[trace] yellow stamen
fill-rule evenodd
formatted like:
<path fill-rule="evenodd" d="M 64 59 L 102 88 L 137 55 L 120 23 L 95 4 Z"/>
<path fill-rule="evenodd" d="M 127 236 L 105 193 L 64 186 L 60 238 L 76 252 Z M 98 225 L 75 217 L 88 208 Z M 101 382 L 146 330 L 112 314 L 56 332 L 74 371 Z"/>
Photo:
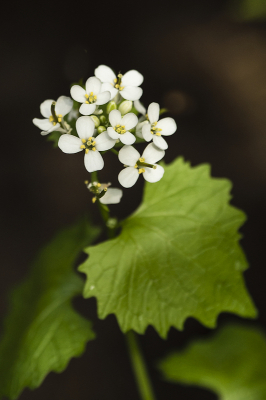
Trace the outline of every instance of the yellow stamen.
<path fill-rule="evenodd" d="M 90 92 L 90 96 L 93 96 L 93 92 Z"/>
<path fill-rule="evenodd" d="M 117 79 L 115 77 L 114 82 L 115 83 L 117 83 Z"/>
<path fill-rule="evenodd" d="M 96 148 L 94 147 L 91 149 L 94 151 L 96 151 Z"/>
<path fill-rule="evenodd" d="M 101 185 L 101 183 L 97 183 L 97 186 L 100 187 Z"/>
<path fill-rule="evenodd" d="M 145 158 L 142 157 L 140 158 L 139 159 L 140 162 L 145 162 Z"/>
<path fill-rule="evenodd" d="M 54 127 L 56 124 L 56 122 L 53 122 Z"/>
<path fill-rule="evenodd" d="M 87 155 L 89 151 L 89 149 L 86 149 L 85 152 Z"/>
<path fill-rule="evenodd" d="M 119 85 L 117 84 L 116 83 L 115 88 L 119 89 Z"/>
<path fill-rule="evenodd" d="M 82 139 L 82 143 L 86 143 L 86 140 L 84 139 Z"/>
<path fill-rule="evenodd" d="M 134 168 L 138 168 L 138 166 L 139 165 L 135 164 Z"/>
<path fill-rule="evenodd" d="M 89 104 L 89 101 L 85 101 L 86 104 Z"/>
<path fill-rule="evenodd" d="M 160 132 L 156 132 L 156 136 L 161 136 L 161 133 Z"/>
<path fill-rule="evenodd" d="M 96 141 L 93 141 L 92 144 L 94 147 L 96 145 Z"/>
<path fill-rule="evenodd" d="M 142 168 L 140 169 L 139 169 L 138 173 L 139 171 L 139 175 L 140 174 L 145 172 L 145 170 L 146 169 Z"/>
<path fill-rule="evenodd" d="M 61 122 L 62 120 L 62 118 L 58 118 L 58 122 Z"/>
<path fill-rule="evenodd" d="M 95 203 L 97 199 L 96 197 L 93 197 L 92 200 L 93 203 Z"/>
<path fill-rule="evenodd" d="M 80 147 L 81 149 L 85 149 L 86 148 L 85 145 L 81 145 Z"/>
<path fill-rule="evenodd" d="M 118 74 L 118 78 L 122 78 L 123 75 L 122 74 Z"/>
<path fill-rule="evenodd" d="M 87 94 L 85 94 L 85 97 L 88 98 L 90 96 Z"/>

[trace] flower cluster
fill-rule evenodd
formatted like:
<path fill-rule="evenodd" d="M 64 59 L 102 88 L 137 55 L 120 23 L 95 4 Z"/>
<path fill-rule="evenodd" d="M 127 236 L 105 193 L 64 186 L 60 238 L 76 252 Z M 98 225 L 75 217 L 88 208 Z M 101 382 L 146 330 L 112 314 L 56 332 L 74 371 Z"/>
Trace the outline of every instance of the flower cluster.
<path fill-rule="evenodd" d="M 58 147 L 65 153 L 70 154 L 84 151 L 84 162 L 86 170 L 91 173 L 104 169 L 104 160 L 101 153 L 110 150 L 117 155 L 119 160 L 124 166 L 118 176 L 119 183 L 126 188 L 132 187 L 138 179 L 139 175 L 143 175 L 144 179 L 149 182 L 158 182 L 163 176 L 164 168 L 156 163 L 164 157 L 168 145 L 163 136 L 172 135 L 176 130 L 176 124 L 173 118 L 168 117 L 160 119 L 160 108 L 158 103 L 151 103 L 146 110 L 139 100 L 143 92 L 141 86 L 144 77 L 136 70 L 131 70 L 123 74 L 115 74 L 112 69 L 104 65 L 100 65 L 95 70 L 95 75 L 87 79 L 84 86 L 75 84 L 71 88 L 70 93 L 72 98 L 64 96 L 59 97 L 57 101 L 47 100 L 41 104 L 40 109 L 44 119 L 33 118 L 33 123 L 42 130 L 40 134 L 45 135 L 55 131 L 59 132 Z M 120 189 L 107 189 L 111 185 L 94 182 L 86 185 L 95 196 L 93 201 L 99 200 L 103 204 L 114 204 L 120 201 L 122 194 Z M 132 144 L 150 142 L 146 147 L 142 155 L 132 146 Z M 67 121 L 63 118 L 68 114 Z"/>

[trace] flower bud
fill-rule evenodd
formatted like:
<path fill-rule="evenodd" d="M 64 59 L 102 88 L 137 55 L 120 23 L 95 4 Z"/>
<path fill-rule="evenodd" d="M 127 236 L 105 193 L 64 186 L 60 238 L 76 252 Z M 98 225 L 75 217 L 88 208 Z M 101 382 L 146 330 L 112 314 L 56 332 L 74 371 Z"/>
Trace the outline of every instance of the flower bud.
<path fill-rule="evenodd" d="M 97 129 L 97 131 L 99 134 L 105 131 L 106 131 L 106 127 L 104 126 L 99 126 Z"/>
<path fill-rule="evenodd" d="M 123 101 L 119 106 L 118 109 L 121 113 L 121 115 L 124 115 L 130 112 L 132 108 L 132 103 L 133 105 L 132 101 L 126 100 L 127 101 Z"/>
<path fill-rule="evenodd" d="M 106 121 L 106 117 L 103 115 L 99 117 L 101 124 L 104 124 Z"/>
<path fill-rule="evenodd" d="M 114 101 L 110 101 L 107 105 L 106 112 L 107 110 L 107 114 L 108 114 L 113 110 L 117 109 L 117 105 L 116 104 Z"/>
<path fill-rule="evenodd" d="M 98 128 L 100 124 L 100 122 L 99 118 L 94 115 L 92 115 L 90 116 L 94 123 L 96 128 Z"/>

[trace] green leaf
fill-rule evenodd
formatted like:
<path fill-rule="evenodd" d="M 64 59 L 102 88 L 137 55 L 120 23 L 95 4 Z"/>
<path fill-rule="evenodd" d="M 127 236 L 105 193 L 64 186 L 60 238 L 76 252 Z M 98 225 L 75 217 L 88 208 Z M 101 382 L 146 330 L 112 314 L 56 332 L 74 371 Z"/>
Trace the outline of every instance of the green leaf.
<path fill-rule="evenodd" d="M 199 340 L 193 343 L 186 349 L 182 352 L 170 355 L 165 360 L 161 362 L 159 367 L 166 379 L 186 384 L 195 385 L 210 389 L 217 393 L 220 399 L 225 400 L 266 400 L 266 337 L 262 332 L 254 328 L 235 325 L 223 327 L 213 338 L 203 340 Z"/>
<path fill-rule="evenodd" d="M 47 247 L 42 250 L 33 265 L 29 277 L 15 289 L 12 295 L 12 309 L 5 322 L 5 332 L 0 345 L 0 397 L 6 396 L 12 399 L 17 398 L 23 389 L 27 387 L 33 389 L 40 385 L 47 374 L 51 371 L 60 372 L 65 369 L 71 357 L 75 357 L 81 355 L 88 340 L 92 340 L 95 336 L 91 328 L 91 323 L 84 319 L 72 308 L 71 299 L 82 292 L 83 281 L 73 270 L 73 264 L 83 247 L 92 242 L 98 233 L 98 229 L 89 226 L 86 221 L 82 221 L 67 230 L 63 231 L 56 236 Z"/>
<path fill-rule="evenodd" d="M 165 175 L 159 183 L 146 183 L 143 203 L 133 215 L 123 222 L 121 236 L 85 250 L 91 257 L 78 269 L 88 275 L 84 291 L 85 298 L 95 296 L 98 301 L 98 312 L 101 319 L 111 313 L 115 314 L 123 332 L 132 329 L 142 334 L 150 323 L 162 337 L 166 336 L 171 325 L 182 330 L 185 318 L 194 317 L 209 327 L 215 327 L 218 314 L 224 311 L 235 313 L 244 317 L 256 317 L 256 310 L 245 288 L 242 273 L 247 267 L 246 259 L 238 243 L 240 235 L 236 232 L 245 219 L 244 213 L 229 205 L 231 183 L 224 179 L 214 179 L 210 177 L 208 164 L 192 168 L 181 157 L 165 168 Z"/>
<path fill-rule="evenodd" d="M 48 135 L 47 136 L 47 141 L 51 141 L 53 143 L 53 147 L 56 148 L 58 147 L 58 143 L 59 139 L 62 134 L 63 133 L 58 131 L 54 131 L 52 132 Z"/>

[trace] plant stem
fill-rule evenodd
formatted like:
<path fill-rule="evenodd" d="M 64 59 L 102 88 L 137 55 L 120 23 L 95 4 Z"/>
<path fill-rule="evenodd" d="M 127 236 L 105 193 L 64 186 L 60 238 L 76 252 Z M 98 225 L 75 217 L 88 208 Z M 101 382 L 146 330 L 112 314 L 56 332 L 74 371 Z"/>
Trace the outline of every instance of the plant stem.
<path fill-rule="evenodd" d="M 156 400 L 148 374 L 143 356 L 139 345 L 137 336 L 134 331 L 129 331 L 125 335 L 128 347 L 132 365 L 137 383 L 140 395 L 142 400 Z"/>

